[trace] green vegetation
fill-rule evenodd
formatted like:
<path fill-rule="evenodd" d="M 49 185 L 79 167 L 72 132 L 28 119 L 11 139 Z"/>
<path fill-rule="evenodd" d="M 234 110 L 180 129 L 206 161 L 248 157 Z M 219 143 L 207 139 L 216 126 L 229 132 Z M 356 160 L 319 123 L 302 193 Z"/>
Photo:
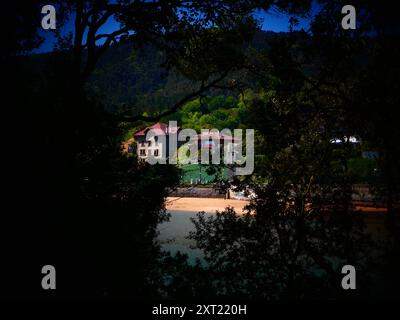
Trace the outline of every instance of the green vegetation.
<path fill-rule="evenodd" d="M 188 1 L 183 9 L 181 1 L 120 1 L 102 0 L 54 1 L 60 23 L 73 19 L 73 36 L 58 37 L 56 52 L 37 56 L 22 56 L 40 43 L 42 30 L 36 20 L 44 1 L 34 0 L 19 17 L 17 55 L 13 55 L 9 65 L 17 61 L 17 93 L 12 116 L 4 118 L 11 124 L 12 141 L 24 141 L 23 150 L 6 149 L 13 157 L 6 192 L 13 191 L 10 215 L 18 217 L 18 232 L 7 240 L 21 238 L 23 243 L 18 253 L 25 261 L 14 263 L 26 269 L 19 275 L 37 271 L 49 261 L 57 266 L 58 289 L 50 293 L 41 289 L 35 279 L 12 285 L 31 298 L 60 298 L 189 299 L 346 299 L 397 296 L 400 285 L 399 269 L 400 133 L 397 112 L 399 104 L 400 47 L 397 11 L 388 3 L 384 6 L 374 1 L 358 1 L 357 30 L 344 30 L 340 27 L 342 0 L 320 0 L 309 31 L 294 31 L 296 19 L 290 18 L 290 33 L 263 37 L 253 12 L 274 8 L 295 17 L 310 14 L 312 1 L 274 0 L 252 0 Z M 184 128 L 255 128 L 256 162 L 253 175 L 236 178 L 230 185 L 220 180 L 218 167 L 206 168 L 207 177 L 217 178 L 219 186 L 255 191 L 246 214 L 240 215 L 229 207 L 210 218 L 200 213 L 193 221 L 196 229 L 190 236 L 204 253 L 207 264 L 190 266 L 185 256 L 163 253 L 157 238 L 157 225 L 169 218 L 164 204 L 170 190 L 178 185 L 181 172 L 175 165 L 148 165 L 120 152 L 121 139 L 130 137 L 135 128 L 176 118 Z M 365 230 L 365 217 L 353 209 L 352 192 L 353 182 L 376 173 L 377 179 L 371 180 L 386 206 L 384 244 L 371 239 Z M 331 138 L 356 135 L 381 155 L 375 163 L 358 159 L 358 150 L 350 143 L 331 144 Z M 341 285 L 341 265 L 354 264 L 357 270 L 357 290 L 342 290 Z M 182 167 L 186 179 L 200 177 L 199 166 Z M 110 32 L 100 30 L 110 16 L 121 29 Z M 377 290 L 376 283 L 365 274 L 380 279 L 383 290 Z"/>
<path fill-rule="evenodd" d="M 199 132 L 203 129 L 212 129 L 214 128 L 220 130 L 227 128 L 232 130 L 240 127 L 241 121 L 245 112 L 244 106 L 238 104 L 238 100 L 231 96 L 217 96 L 215 97 L 208 97 L 201 99 L 197 99 L 190 102 L 183 106 L 179 111 L 177 115 L 182 128 L 191 128 Z"/>
<path fill-rule="evenodd" d="M 198 184 L 203 185 L 212 185 L 218 179 L 222 176 L 226 181 L 227 177 L 227 168 L 219 168 L 220 172 L 218 174 L 214 171 L 210 171 L 209 167 L 207 165 L 193 164 L 186 164 L 188 165 L 183 165 L 179 167 L 182 171 L 181 180 L 182 185 L 194 185 Z"/>
<path fill-rule="evenodd" d="M 379 176 L 378 169 L 378 165 L 377 160 L 361 158 L 353 158 L 348 160 L 348 164 L 350 173 L 354 176 L 355 182 L 360 183 L 372 183 L 372 184 L 376 181 L 378 174 Z"/>

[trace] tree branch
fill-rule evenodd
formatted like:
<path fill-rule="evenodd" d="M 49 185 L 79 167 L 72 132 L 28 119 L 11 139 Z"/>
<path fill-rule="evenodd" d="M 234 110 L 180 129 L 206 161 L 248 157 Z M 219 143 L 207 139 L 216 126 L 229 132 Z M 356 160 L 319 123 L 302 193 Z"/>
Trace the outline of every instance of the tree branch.
<path fill-rule="evenodd" d="M 134 122 L 139 121 L 154 122 L 158 121 L 162 118 L 170 115 L 174 113 L 186 103 L 192 100 L 197 97 L 211 88 L 216 86 L 216 84 L 224 79 L 229 73 L 232 70 L 230 69 L 224 71 L 221 75 L 206 85 L 202 85 L 199 90 L 195 91 L 188 95 L 183 98 L 176 103 L 169 109 L 157 115 L 153 116 L 135 115 L 137 116 L 127 116 L 111 115 L 115 121 Z"/>

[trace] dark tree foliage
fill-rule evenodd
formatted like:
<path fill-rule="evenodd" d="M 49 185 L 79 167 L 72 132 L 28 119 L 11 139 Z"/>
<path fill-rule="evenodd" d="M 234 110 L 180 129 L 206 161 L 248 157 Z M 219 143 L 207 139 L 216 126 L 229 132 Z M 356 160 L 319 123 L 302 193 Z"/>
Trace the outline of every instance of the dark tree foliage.
<path fill-rule="evenodd" d="M 383 275 L 383 286 L 395 289 L 399 245 L 397 219 L 399 190 L 399 131 L 394 110 L 399 104 L 398 29 L 390 6 L 380 6 L 373 1 L 357 1 L 359 28 L 355 31 L 343 31 L 340 26 L 342 1 L 319 1 L 322 10 L 314 19 L 310 32 L 292 30 L 288 36 L 273 37 L 262 47 L 251 42 L 258 28 L 251 15 L 254 10 L 275 7 L 294 15 L 308 13 L 311 1 L 78 1 L 56 1 L 57 8 L 63 8 L 61 18 L 74 20 L 74 38 L 60 39 L 56 52 L 36 68 L 45 68 L 44 76 L 28 75 L 22 65 L 32 57 L 17 57 L 18 93 L 15 98 L 18 132 L 12 131 L 13 151 L 16 155 L 9 186 L 15 193 L 11 198 L 13 215 L 18 219 L 19 254 L 23 261 L 23 284 L 14 288 L 29 296 L 48 297 L 209 298 L 213 297 L 258 298 L 339 298 L 372 296 L 375 291 L 376 275 Z M 201 214 L 195 222 L 196 230 L 191 236 L 206 253 L 207 266 L 187 264 L 185 256 L 164 256 L 155 240 L 157 224 L 168 218 L 163 206 L 169 189 L 177 186 L 179 174 L 172 166 L 150 166 L 138 164 L 135 157 L 123 155 L 120 149 L 121 127 L 119 122 L 154 121 L 173 115 L 185 105 L 215 89 L 240 90 L 240 105 L 247 111 L 241 114 L 241 126 L 257 129 L 256 150 L 256 170 L 252 176 L 235 180 L 236 187 L 254 189 L 257 195 L 248 208 L 247 214 L 240 216 L 229 208 L 208 220 Z M 189 80 L 191 91 L 177 94 L 161 109 L 146 115 L 129 100 L 119 113 L 105 112 L 104 106 L 95 94 L 97 72 L 111 74 L 102 62 L 111 48 L 138 52 L 148 44 L 163 62 L 164 71 Z M 382 257 L 365 232 L 361 215 L 354 211 L 351 200 L 353 177 L 347 162 L 355 152 L 350 143 L 331 144 L 331 138 L 358 135 L 382 155 L 375 189 L 384 196 L 388 209 L 388 229 L 391 235 Z M 22 8 L 16 54 L 26 52 L 38 46 L 41 40 L 36 22 L 40 1 Z M 55 294 L 40 289 L 40 270 L 45 262 L 57 266 L 58 289 Z M 355 265 L 358 272 L 358 291 L 349 293 L 342 290 L 340 268 L 345 264 Z M 111 17 L 121 24 L 119 29 L 102 35 L 99 30 Z M 145 88 L 147 81 L 144 74 L 140 81 Z M 370 262 L 381 259 L 378 266 Z"/>
<path fill-rule="evenodd" d="M 16 106 L 21 132 L 14 133 L 13 144 L 23 146 L 23 157 L 17 152 L 12 172 L 13 214 L 18 220 L 18 249 L 14 252 L 21 257 L 21 284 L 14 285 L 15 294 L 28 297 L 51 298 L 149 298 L 182 291 L 176 282 L 166 288 L 160 249 L 155 240 L 157 224 L 167 218 L 164 208 L 164 200 L 169 189 L 175 186 L 179 175 L 174 167 L 140 165 L 135 158 L 121 154 L 119 142 L 121 135 L 117 121 L 157 120 L 162 116 L 174 113 L 183 105 L 219 83 L 233 70 L 240 67 L 242 54 L 240 49 L 244 42 L 248 41 L 257 27 L 250 15 L 254 9 L 268 9 L 272 4 L 290 12 L 302 12 L 309 7 L 286 1 L 78 1 L 57 1 L 55 4 L 62 14 L 57 18 L 73 21 L 73 37 L 62 37 L 59 32 L 56 50 L 46 62 L 44 79 L 36 78 L 40 85 L 27 76 L 22 62 L 26 57 L 16 57 L 18 64 L 16 75 L 19 82 Z M 87 84 L 99 61 L 111 46 L 120 42 L 132 42 L 137 49 L 148 43 L 164 51 L 166 67 L 198 83 L 198 88 L 172 104 L 165 112 L 149 117 L 136 113 L 123 115 L 106 113 L 100 101 L 87 90 Z M 18 26 L 20 30 L 17 54 L 27 52 L 40 44 L 39 24 L 36 20 L 42 3 L 38 1 L 24 7 Z M 41 267 L 48 262 L 57 268 L 57 291 L 49 292 L 40 289 Z M 112 17 L 120 23 L 120 29 L 104 34 L 99 30 Z M 165 258 L 173 261 L 167 265 L 172 270 L 174 265 L 189 269 L 177 258 Z"/>
<path fill-rule="evenodd" d="M 399 244 L 398 233 L 398 140 L 400 136 L 395 114 L 399 103 L 398 78 L 398 30 L 375 2 L 357 2 L 360 27 L 355 31 L 347 32 L 340 27 L 341 8 L 345 3 L 338 1 L 321 1 L 321 11 L 314 19 L 310 35 L 303 32 L 292 32 L 289 37 L 275 39 L 266 49 L 255 51 L 247 68 L 258 81 L 260 89 L 244 97 L 249 111 L 244 121 L 247 126 L 257 130 L 256 153 L 256 171 L 251 177 L 236 180 L 236 185 L 253 189 L 257 195 L 248 208 L 248 213 L 241 217 L 230 208 L 208 219 L 201 214 L 194 221 L 197 230 L 190 235 L 206 253 L 209 274 L 213 276 L 214 292 L 219 297 L 308 298 L 346 298 L 380 296 L 384 290 L 387 297 L 394 297 L 399 278 L 394 271 L 399 264 L 398 257 Z M 382 253 L 365 232 L 362 216 L 355 212 L 351 201 L 353 177 L 348 167 L 348 160 L 354 153 L 354 148 L 350 143 L 332 144 L 332 137 L 347 137 L 358 134 L 370 146 L 382 152 L 382 160 L 380 189 L 386 198 L 388 210 L 388 240 Z M 352 263 L 358 271 L 358 292 L 349 293 L 340 288 L 341 266 Z"/>

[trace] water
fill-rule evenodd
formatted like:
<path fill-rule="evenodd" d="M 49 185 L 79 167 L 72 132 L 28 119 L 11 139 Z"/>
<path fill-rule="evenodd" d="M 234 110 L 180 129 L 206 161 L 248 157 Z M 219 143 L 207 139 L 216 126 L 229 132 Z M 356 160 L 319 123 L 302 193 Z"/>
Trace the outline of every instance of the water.
<path fill-rule="evenodd" d="M 195 217 L 197 213 L 195 212 L 169 211 L 171 215 L 170 220 L 159 225 L 158 229 L 160 233 L 158 238 L 162 245 L 162 249 L 169 252 L 174 255 L 179 251 L 182 253 L 187 254 L 189 263 L 194 264 L 197 258 L 201 261 L 204 259 L 204 253 L 199 249 L 193 249 L 189 246 L 195 245 L 195 241 L 186 238 L 189 234 L 189 232 L 194 230 L 194 225 L 190 219 Z M 211 215 L 210 213 L 205 215 Z"/>

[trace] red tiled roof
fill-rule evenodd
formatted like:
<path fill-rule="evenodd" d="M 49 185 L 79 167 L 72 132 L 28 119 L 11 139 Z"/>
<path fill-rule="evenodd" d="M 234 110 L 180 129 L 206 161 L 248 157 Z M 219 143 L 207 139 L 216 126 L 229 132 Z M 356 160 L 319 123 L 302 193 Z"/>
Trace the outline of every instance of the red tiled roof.
<path fill-rule="evenodd" d="M 147 128 L 144 129 L 139 131 L 134 134 L 135 137 L 140 136 L 144 136 L 147 129 Z"/>
<path fill-rule="evenodd" d="M 168 125 L 164 123 L 159 123 L 161 122 L 157 123 L 150 127 L 152 129 L 161 129 L 164 133 L 168 133 L 167 132 Z"/>
<path fill-rule="evenodd" d="M 158 131 L 159 129 L 162 133 L 167 134 L 168 134 L 168 126 L 167 124 L 158 122 L 158 123 L 139 131 L 134 134 L 135 137 L 145 136 L 148 130 L 153 129 Z M 171 131 L 172 131 L 171 129 L 175 129 L 174 132 L 175 133 L 177 132 L 179 128 L 170 128 Z"/>

